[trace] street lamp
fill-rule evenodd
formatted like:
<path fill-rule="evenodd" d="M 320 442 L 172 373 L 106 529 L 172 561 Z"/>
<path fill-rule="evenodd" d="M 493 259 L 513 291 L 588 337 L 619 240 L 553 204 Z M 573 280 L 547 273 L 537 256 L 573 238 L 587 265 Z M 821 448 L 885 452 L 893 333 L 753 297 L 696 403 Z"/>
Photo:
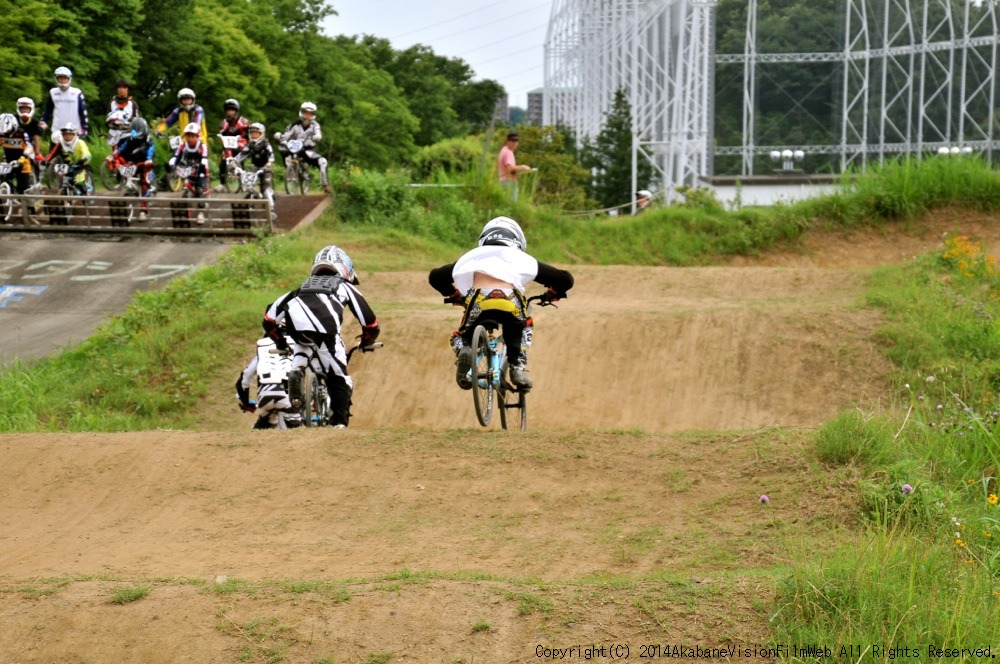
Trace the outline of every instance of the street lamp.
<path fill-rule="evenodd" d="M 772 161 L 776 163 L 780 161 L 782 165 L 781 171 L 787 173 L 796 172 L 795 163 L 797 162 L 801 163 L 803 161 L 805 154 L 803 150 L 793 150 L 786 148 L 782 150 L 774 150 L 770 152 L 770 157 Z"/>

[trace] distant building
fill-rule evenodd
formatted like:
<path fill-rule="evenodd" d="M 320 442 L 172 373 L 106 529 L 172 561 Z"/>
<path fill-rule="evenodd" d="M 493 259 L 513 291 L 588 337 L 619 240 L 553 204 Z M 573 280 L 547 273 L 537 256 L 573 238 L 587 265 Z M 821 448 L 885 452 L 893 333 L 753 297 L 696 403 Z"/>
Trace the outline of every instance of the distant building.
<path fill-rule="evenodd" d="M 543 117 L 544 88 L 538 88 L 527 93 L 527 108 L 524 123 L 534 125 L 541 126 Z"/>
<path fill-rule="evenodd" d="M 551 109 L 552 117 L 548 124 L 557 124 L 571 116 L 579 104 L 580 94 L 578 88 L 559 88 L 552 91 Z M 538 88 L 528 93 L 528 106 L 525 119 L 526 124 L 542 125 L 544 118 L 544 107 L 545 93 L 544 88 Z"/>
<path fill-rule="evenodd" d="M 509 124 L 510 119 L 509 100 L 509 96 L 505 95 L 497 99 L 493 115 L 494 121 L 505 124 Z"/>

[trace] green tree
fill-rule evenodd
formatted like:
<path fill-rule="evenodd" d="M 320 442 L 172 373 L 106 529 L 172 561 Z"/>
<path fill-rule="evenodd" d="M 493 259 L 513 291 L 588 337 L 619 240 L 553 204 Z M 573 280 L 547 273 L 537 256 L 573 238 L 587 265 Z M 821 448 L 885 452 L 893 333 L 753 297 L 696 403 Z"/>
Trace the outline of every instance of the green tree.
<path fill-rule="evenodd" d="M 410 111 L 404 98 L 388 73 L 376 69 L 366 62 L 364 57 L 357 57 L 359 48 L 356 44 L 324 38 L 313 41 L 310 51 L 312 67 L 307 87 L 314 92 L 324 130 L 325 153 L 331 161 L 353 164 L 368 168 L 386 169 L 404 162 L 410 158 L 415 150 L 413 137 L 418 127 L 418 120 Z"/>
<path fill-rule="evenodd" d="M 0 0 L 0 33 L 3 37 L 0 41 L 0 97 L 8 106 L 4 111 L 13 112 L 12 101 L 21 96 L 30 96 L 38 102 L 51 85 L 45 87 L 42 81 L 49 81 L 54 85 L 52 74 L 55 67 L 51 64 L 58 54 L 58 46 L 36 38 L 39 32 L 47 30 L 52 18 L 46 3 L 40 0 Z"/>
<path fill-rule="evenodd" d="M 602 206 L 609 207 L 631 202 L 634 192 L 632 177 L 632 154 L 633 136 L 631 107 L 623 90 L 619 89 L 615 93 L 611 107 L 605 117 L 604 126 L 593 142 L 585 143 L 582 158 L 584 164 L 594 172 L 591 194 Z M 637 161 L 637 189 L 647 188 L 652 176 L 652 165 L 640 155 Z"/>
<path fill-rule="evenodd" d="M 523 125 L 516 128 L 520 138 L 517 161 L 539 169 L 529 177 L 538 177 L 538 184 L 534 196 L 535 203 L 557 206 L 567 210 L 580 210 L 594 207 L 588 198 L 586 189 L 589 178 L 588 172 L 575 161 L 570 152 L 570 147 L 564 134 L 552 126 L 541 127 L 533 125 Z M 494 159 L 505 138 L 506 132 L 500 131 L 494 139 Z"/>
<path fill-rule="evenodd" d="M 52 73 L 57 66 L 68 66 L 73 72 L 73 85 L 82 89 L 89 103 L 92 125 L 102 127 L 106 103 L 114 92 L 114 81 L 121 76 L 133 78 L 138 70 L 140 60 L 134 41 L 135 27 L 143 23 L 143 0 L 49 0 L 47 10 L 52 19 L 48 26 L 38 33 L 42 40 L 58 46 L 60 52 L 50 63 L 50 70 L 45 78 L 52 82 L 46 90 L 54 85 Z"/>

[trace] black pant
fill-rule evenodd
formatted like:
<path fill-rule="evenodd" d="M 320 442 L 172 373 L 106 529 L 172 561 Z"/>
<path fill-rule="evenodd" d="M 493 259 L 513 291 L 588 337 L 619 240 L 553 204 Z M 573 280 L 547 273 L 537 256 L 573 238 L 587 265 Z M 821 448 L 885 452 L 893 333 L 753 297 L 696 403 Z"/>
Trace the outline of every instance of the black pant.
<path fill-rule="evenodd" d="M 502 326 L 502 335 L 507 351 L 507 357 L 510 364 L 522 364 L 527 358 L 522 356 L 522 336 L 527 322 L 506 311 L 488 310 L 483 312 L 474 320 L 467 320 L 459 331 L 466 346 L 471 345 L 476 325 L 489 321 L 494 321 Z"/>

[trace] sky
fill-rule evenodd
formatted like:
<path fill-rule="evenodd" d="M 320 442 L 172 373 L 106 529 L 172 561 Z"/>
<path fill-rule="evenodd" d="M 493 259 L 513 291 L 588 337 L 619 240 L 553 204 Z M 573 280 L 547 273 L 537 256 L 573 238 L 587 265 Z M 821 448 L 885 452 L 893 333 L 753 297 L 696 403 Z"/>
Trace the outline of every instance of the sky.
<path fill-rule="evenodd" d="M 324 31 L 328 36 L 369 34 L 390 40 L 394 48 L 401 50 L 418 43 L 428 46 L 438 55 L 461 58 L 474 70 L 476 80 L 493 79 L 505 87 L 508 93 L 510 106 L 527 107 L 527 92 L 543 86 L 544 44 L 552 2 L 547 0 L 332 0 L 328 2 L 340 15 L 328 17 L 323 24 Z"/>

